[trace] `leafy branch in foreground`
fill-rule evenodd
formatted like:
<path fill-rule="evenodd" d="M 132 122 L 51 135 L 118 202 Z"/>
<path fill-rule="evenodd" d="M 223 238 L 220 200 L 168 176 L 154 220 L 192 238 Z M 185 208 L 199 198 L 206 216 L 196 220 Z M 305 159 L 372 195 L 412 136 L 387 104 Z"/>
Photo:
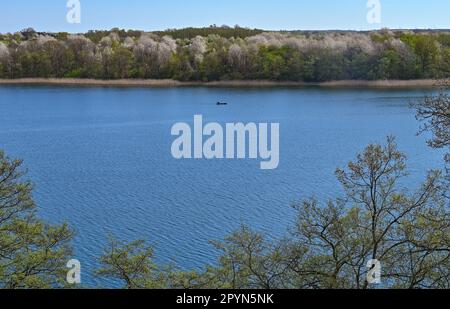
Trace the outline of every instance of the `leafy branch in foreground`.
<path fill-rule="evenodd" d="M 418 102 L 415 106 L 417 110 L 416 118 L 420 121 L 425 122 L 420 132 L 430 131 L 433 135 L 433 138 L 428 141 L 429 146 L 433 148 L 450 148 L 450 98 L 448 94 L 449 88 L 449 80 L 442 82 L 441 88 L 437 96 L 427 96 L 422 100 Z M 450 154 L 446 154 L 446 160 L 449 164 L 450 161 Z"/>
<path fill-rule="evenodd" d="M 98 276 L 124 281 L 124 288 L 132 289 L 143 288 L 163 288 L 167 287 L 164 272 L 159 271 L 158 267 L 153 261 L 153 247 L 145 245 L 145 241 L 139 240 L 128 243 L 121 242 L 110 236 L 109 246 L 100 259 L 102 266 L 97 272 Z"/>
<path fill-rule="evenodd" d="M 152 263 L 153 251 L 150 247 L 142 247 L 143 242 L 121 244 L 118 249 L 113 242 L 101 260 L 107 270 L 106 274 L 124 282 L 126 287 L 229 288 L 371 288 L 366 279 L 368 271 L 367 262 L 374 259 L 379 260 L 382 266 L 383 288 L 450 288 L 450 220 L 448 200 L 442 194 L 443 190 L 441 172 L 431 170 L 422 186 L 410 194 L 399 183 L 407 175 L 405 155 L 398 151 L 394 138 L 389 137 L 385 146 L 376 144 L 370 145 L 349 164 L 346 169 L 338 169 L 335 173 L 345 192 L 344 196 L 322 205 L 315 199 L 306 200 L 294 206 L 298 213 L 296 224 L 291 229 L 288 237 L 279 241 L 269 241 L 261 234 L 255 232 L 244 226 L 220 242 L 213 242 L 221 254 L 216 264 L 206 266 L 203 271 L 182 272 L 167 268 L 159 269 Z"/>
<path fill-rule="evenodd" d="M 38 219 L 35 213 L 35 205 L 31 197 L 32 185 L 29 181 L 23 181 L 24 172 L 20 168 L 23 161 L 10 159 L 0 150 L 0 288 L 47 288 L 64 286 L 65 274 L 65 265 L 71 252 L 69 244 L 73 234 L 66 224 L 60 225 L 49 225 Z"/>

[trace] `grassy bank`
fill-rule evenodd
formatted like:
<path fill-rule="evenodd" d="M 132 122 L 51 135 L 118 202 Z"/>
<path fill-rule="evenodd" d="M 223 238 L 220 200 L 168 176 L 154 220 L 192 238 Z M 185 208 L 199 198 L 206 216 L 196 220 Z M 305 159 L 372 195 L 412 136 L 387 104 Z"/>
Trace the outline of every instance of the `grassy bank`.
<path fill-rule="evenodd" d="M 89 79 L 53 78 L 48 79 L 42 78 L 23 78 L 21 79 L 0 79 L 0 85 L 55 85 L 78 86 L 99 86 L 122 87 L 180 87 L 191 86 L 214 87 L 306 87 L 310 86 L 325 87 L 349 87 L 353 88 L 357 87 L 366 88 L 407 88 L 424 87 L 429 88 L 438 86 L 438 81 L 429 79 L 415 80 L 380 80 L 372 81 L 350 80 L 334 81 L 318 83 L 292 82 L 262 81 L 263 80 L 240 81 L 242 80 L 228 81 L 202 82 L 182 82 L 174 80 L 166 79 L 159 80 L 151 79 L 146 80 L 142 79 L 130 79 L 108 80 Z"/>

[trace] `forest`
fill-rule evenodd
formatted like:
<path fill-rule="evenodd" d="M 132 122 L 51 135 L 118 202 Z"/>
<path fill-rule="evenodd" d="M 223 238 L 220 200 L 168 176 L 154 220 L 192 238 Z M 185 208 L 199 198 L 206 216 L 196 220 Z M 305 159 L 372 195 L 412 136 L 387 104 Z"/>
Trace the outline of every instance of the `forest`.
<path fill-rule="evenodd" d="M 185 81 L 261 80 L 315 82 L 339 80 L 390 80 L 435 79 L 450 77 L 450 32 L 435 30 L 384 30 L 366 32 L 346 31 L 322 31 L 268 32 L 263 30 L 221 26 L 214 26 L 204 28 L 170 29 L 165 31 L 149 32 L 114 29 L 107 31 L 90 31 L 84 34 L 54 33 L 38 32 L 31 28 L 14 33 L 0 34 L 0 78 L 6 79 L 27 78 L 84 78 L 107 79 L 170 79 Z"/>

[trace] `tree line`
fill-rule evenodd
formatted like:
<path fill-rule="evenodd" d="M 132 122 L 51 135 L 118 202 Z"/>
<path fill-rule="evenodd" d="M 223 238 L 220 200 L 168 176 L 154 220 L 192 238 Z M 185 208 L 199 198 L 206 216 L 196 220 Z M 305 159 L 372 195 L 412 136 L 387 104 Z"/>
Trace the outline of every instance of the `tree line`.
<path fill-rule="evenodd" d="M 138 79 L 172 79 L 184 81 L 257 80 L 320 82 L 334 80 L 357 80 L 446 78 L 450 76 L 450 33 L 445 31 L 393 31 L 386 29 L 378 31 L 364 32 L 327 31 L 321 32 L 265 32 L 255 29 L 210 26 L 206 28 L 192 28 L 154 32 L 113 29 L 109 31 L 91 31 L 85 34 L 53 33 L 40 33 L 30 28 L 19 32 L 0 35 L 0 77 L 9 79 L 29 77 L 55 78 Z"/>
<path fill-rule="evenodd" d="M 212 288 L 263 289 L 296 288 L 314 289 L 327 288 L 342 288 L 361 289 L 372 288 L 367 279 L 368 271 L 367 262 L 377 260 L 382 264 L 382 288 L 450 288 L 450 252 L 449 171 L 431 170 L 418 190 L 408 191 L 400 185 L 408 173 L 405 154 L 398 150 L 394 137 L 388 137 L 385 144 L 370 144 L 345 167 L 336 169 L 336 176 L 345 194 L 327 202 L 309 198 L 293 205 L 298 217 L 286 237 L 274 241 L 244 225 L 223 240 L 212 242 L 219 253 L 218 259 L 200 270 L 187 271 L 154 263 L 154 248 L 143 240 L 121 242 L 112 238 L 99 259 L 102 266 L 95 273 L 101 278 L 115 279 L 124 288 Z M 74 235 L 68 224 L 49 225 L 37 217 L 32 196 L 32 183 L 25 179 L 20 160 L 11 159 L 0 151 L 0 288 L 65 288 L 66 262 L 72 258 L 71 241 Z M 425 98 L 416 104 L 417 116 L 424 124 L 423 129 L 432 132 L 431 147 L 449 150 L 450 140 L 450 102 L 447 89 L 443 88 L 439 95 Z"/>

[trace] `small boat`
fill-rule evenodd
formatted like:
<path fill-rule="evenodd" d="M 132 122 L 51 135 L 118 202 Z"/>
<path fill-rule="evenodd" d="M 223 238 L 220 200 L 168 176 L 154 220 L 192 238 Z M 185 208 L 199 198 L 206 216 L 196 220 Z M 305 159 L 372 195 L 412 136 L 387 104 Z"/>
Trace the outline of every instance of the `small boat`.
<path fill-rule="evenodd" d="M 228 103 L 226 102 L 217 102 L 217 105 L 228 105 Z"/>

